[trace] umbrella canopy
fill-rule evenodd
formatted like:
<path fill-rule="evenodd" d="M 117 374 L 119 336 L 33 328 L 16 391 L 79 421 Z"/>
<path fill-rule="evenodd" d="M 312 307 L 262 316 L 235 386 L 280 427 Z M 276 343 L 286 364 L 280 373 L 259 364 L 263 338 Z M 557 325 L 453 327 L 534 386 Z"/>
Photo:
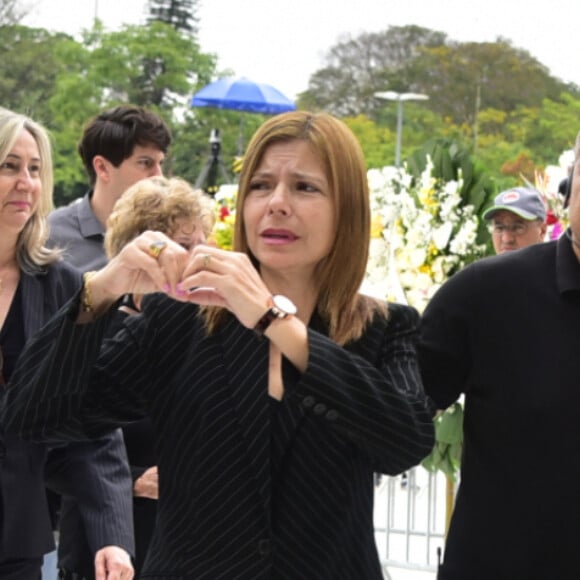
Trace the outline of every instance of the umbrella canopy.
<path fill-rule="evenodd" d="M 296 105 L 280 91 L 270 85 L 256 82 L 244 77 L 239 78 L 227 77 L 208 84 L 194 95 L 191 101 L 191 106 L 204 107 L 212 107 L 256 113 L 269 114 L 276 114 L 297 109 Z"/>

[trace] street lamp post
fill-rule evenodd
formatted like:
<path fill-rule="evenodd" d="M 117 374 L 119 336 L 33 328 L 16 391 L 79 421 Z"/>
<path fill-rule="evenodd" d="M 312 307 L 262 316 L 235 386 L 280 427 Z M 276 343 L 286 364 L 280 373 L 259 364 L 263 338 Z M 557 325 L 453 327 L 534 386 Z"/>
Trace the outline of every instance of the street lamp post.
<path fill-rule="evenodd" d="M 400 166 L 402 137 L 403 115 L 403 101 L 420 100 L 426 100 L 430 97 L 424 94 L 416 93 L 400 93 L 393 91 L 388 91 L 384 92 L 375 92 L 374 96 L 381 99 L 397 101 L 397 126 L 396 141 L 395 164 L 396 168 Z"/>

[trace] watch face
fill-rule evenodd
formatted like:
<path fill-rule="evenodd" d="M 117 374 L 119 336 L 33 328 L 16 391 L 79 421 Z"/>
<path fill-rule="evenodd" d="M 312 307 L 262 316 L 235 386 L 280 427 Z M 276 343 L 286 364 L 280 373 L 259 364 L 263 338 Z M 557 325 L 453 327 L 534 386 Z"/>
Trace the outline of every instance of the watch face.
<path fill-rule="evenodd" d="M 275 307 L 283 312 L 288 315 L 296 315 L 297 309 L 293 302 L 288 298 L 282 295 L 275 295 L 272 297 L 272 301 Z"/>

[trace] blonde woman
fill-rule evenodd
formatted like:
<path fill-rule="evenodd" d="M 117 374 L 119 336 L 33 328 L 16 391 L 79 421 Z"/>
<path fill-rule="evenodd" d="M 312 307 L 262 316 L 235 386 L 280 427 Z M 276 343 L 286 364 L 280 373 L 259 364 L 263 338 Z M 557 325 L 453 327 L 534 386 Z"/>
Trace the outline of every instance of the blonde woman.
<path fill-rule="evenodd" d="M 21 352 L 27 342 L 81 287 L 81 275 L 61 260 L 59 251 L 46 248 L 47 230 L 46 216 L 52 208 L 53 177 L 50 141 L 44 128 L 27 117 L 5 109 L 0 109 L 0 384 L 8 383 Z M 48 454 L 47 447 L 24 442 L 9 432 L 2 436 L 3 462 L 0 471 L 0 577 L 4 580 L 29 580 L 39 578 L 43 555 L 55 549 L 45 489 L 45 467 L 49 476 L 49 483 L 59 492 L 77 496 L 81 512 L 87 514 L 87 527 L 107 522 L 98 532 L 114 525 L 130 505 L 123 502 L 122 489 L 104 489 L 101 464 L 92 460 L 88 450 L 96 452 L 110 444 L 108 438 L 87 445 L 75 444 Z M 115 579 L 132 577 L 132 567 L 128 551 L 132 549 L 133 535 L 111 537 L 95 546 L 97 577 Z M 125 469 L 128 482 L 128 465 L 122 464 L 116 474 L 116 481 L 121 483 Z"/>

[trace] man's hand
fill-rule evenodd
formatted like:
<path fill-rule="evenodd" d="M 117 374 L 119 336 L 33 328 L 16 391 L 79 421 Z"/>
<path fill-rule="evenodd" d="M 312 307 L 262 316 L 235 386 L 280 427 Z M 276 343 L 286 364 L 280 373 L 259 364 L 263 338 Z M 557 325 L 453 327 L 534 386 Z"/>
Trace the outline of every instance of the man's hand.
<path fill-rule="evenodd" d="M 117 546 L 105 546 L 96 553 L 95 558 L 95 580 L 132 580 L 134 576 L 134 569 L 132 565 L 130 555 L 123 549 Z"/>
<path fill-rule="evenodd" d="M 147 469 L 134 483 L 134 496 L 158 500 L 159 496 L 159 486 L 157 465 Z"/>

